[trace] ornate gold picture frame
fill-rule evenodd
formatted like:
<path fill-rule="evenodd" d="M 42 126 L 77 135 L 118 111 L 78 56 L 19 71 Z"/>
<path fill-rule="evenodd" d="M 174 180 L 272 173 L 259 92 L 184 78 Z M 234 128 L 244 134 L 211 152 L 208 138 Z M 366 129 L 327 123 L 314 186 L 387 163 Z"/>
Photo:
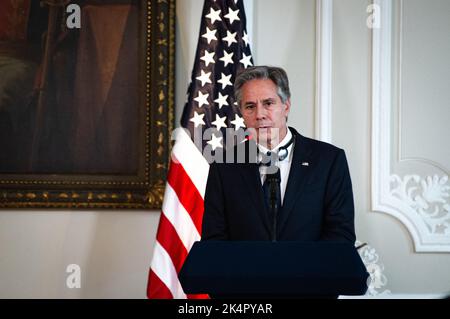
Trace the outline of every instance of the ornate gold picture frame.
<path fill-rule="evenodd" d="M 170 151 L 170 137 L 174 124 L 175 0 L 70 1 L 60 0 L 39 1 L 28 1 L 6 0 L 0 9 L 5 17 L 0 24 L 0 150 L 0 209 L 44 208 L 77 209 L 152 209 L 161 208 Z M 71 3 L 80 9 L 80 16 L 66 8 Z M 80 22 L 80 27 L 68 28 L 76 22 Z"/>

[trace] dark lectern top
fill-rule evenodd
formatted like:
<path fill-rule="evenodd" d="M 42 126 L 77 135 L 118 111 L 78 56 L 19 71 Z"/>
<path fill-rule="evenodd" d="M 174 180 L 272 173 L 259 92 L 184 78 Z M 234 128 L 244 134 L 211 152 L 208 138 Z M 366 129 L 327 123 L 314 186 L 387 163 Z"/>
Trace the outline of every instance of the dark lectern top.
<path fill-rule="evenodd" d="M 368 273 L 358 253 L 352 244 L 341 242 L 264 242 L 250 241 L 246 242 L 232 241 L 205 241 L 195 243 L 192 248 L 179 274 L 179 278 L 185 293 L 206 293 L 214 295 L 294 296 L 316 296 L 361 295 L 366 293 Z"/>

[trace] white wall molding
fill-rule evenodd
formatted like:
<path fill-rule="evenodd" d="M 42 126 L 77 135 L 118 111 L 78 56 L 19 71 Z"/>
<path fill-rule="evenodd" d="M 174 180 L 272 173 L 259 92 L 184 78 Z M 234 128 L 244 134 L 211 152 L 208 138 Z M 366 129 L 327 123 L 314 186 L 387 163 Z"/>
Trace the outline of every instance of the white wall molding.
<path fill-rule="evenodd" d="M 333 5 L 333 0 L 317 0 L 316 3 L 316 85 L 315 108 L 315 138 L 330 143 L 332 139 L 332 55 Z"/>
<path fill-rule="evenodd" d="M 368 296 L 387 296 L 391 294 L 391 290 L 385 289 L 388 281 L 384 273 L 384 267 L 383 263 L 381 263 L 379 255 L 375 248 L 369 245 L 363 245 L 358 239 L 355 243 L 355 247 L 362 246 L 357 250 L 369 274 L 369 277 L 367 281 L 368 289 L 365 295 Z"/>
<path fill-rule="evenodd" d="M 422 177 L 417 174 L 411 174 L 401 177 L 391 172 L 391 148 L 393 141 L 391 124 L 392 100 L 391 87 L 392 66 L 391 62 L 393 49 L 392 42 L 393 3 L 389 0 L 374 0 L 374 5 L 381 10 L 381 28 L 373 28 L 372 69 L 372 184 L 372 210 L 389 214 L 397 218 L 406 226 L 412 237 L 417 252 L 450 252 L 450 206 L 448 202 L 448 191 L 450 187 L 447 175 L 439 176 L 438 175 Z"/>

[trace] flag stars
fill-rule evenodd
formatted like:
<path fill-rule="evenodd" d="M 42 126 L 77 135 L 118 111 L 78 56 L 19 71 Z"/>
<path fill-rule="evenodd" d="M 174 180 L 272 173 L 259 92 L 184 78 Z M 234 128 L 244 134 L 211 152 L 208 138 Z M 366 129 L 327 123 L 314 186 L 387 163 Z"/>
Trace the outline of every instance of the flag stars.
<path fill-rule="evenodd" d="M 230 75 L 226 75 L 223 73 L 221 73 L 221 79 L 216 82 L 221 83 L 222 87 L 222 90 L 226 88 L 228 85 L 231 86 L 232 86 L 232 84 L 230 80 L 232 76 L 230 73 Z"/>
<path fill-rule="evenodd" d="M 207 101 L 209 94 L 204 94 L 200 91 L 199 90 L 198 95 L 194 100 L 198 102 L 200 108 L 204 105 L 208 105 L 208 101 Z"/>
<path fill-rule="evenodd" d="M 235 114 L 235 119 L 233 121 L 229 122 L 235 126 L 235 130 L 238 130 L 240 128 L 245 128 L 245 126 L 243 118 L 241 117 L 237 114 Z"/>
<path fill-rule="evenodd" d="M 223 96 L 219 91 L 219 97 L 213 101 L 218 104 L 219 109 L 223 108 L 221 107 L 223 106 L 227 106 L 229 105 L 227 101 L 228 95 Z"/>
<path fill-rule="evenodd" d="M 245 30 L 243 33 L 242 39 L 244 42 L 246 46 L 248 46 L 250 41 L 249 42 L 249 37 L 247 33 L 246 32 Z"/>
<path fill-rule="evenodd" d="M 206 143 L 210 145 L 211 145 L 213 150 L 214 150 L 219 147 L 222 148 L 223 148 L 223 146 L 221 142 L 222 138 L 223 137 L 216 137 L 214 133 L 212 135 L 212 139 Z"/>
<path fill-rule="evenodd" d="M 204 55 L 199 58 L 204 61 L 206 66 L 207 66 L 211 63 L 214 64 L 215 62 L 214 58 L 215 52 L 210 52 L 206 50 L 205 51 Z"/>
<path fill-rule="evenodd" d="M 206 33 L 205 33 L 201 36 L 206 39 L 209 45 L 212 40 L 217 40 L 217 36 L 216 38 L 215 34 L 217 30 L 213 29 L 208 29 L 210 28 L 206 27 Z"/>
<path fill-rule="evenodd" d="M 251 66 L 253 65 L 251 61 L 250 62 L 251 56 L 252 55 L 246 56 L 244 52 L 243 54 L 243 58 L 239 61 L 244 65 L 244 68 L 248 68 L 246 67 Z"/>
<path fill-rule="evenodd" d="M 221 10 L 215 10 L 212 8 L 210 8 L 210 13 L 207 15 L 205 17 L 211 20 L 211 24 L 214 24 L 216 20 L 217 21 L 222 21 L 221 17 L 220 16 Z"/>
<path fill-rule="evenodd" d="M 232 10 L 230 7 L 228 13 L 228 14 L 223 17 L 227 18 L 230 22 L 230 26 L 236 19 L 236 21 L 240 21 L 240 18 L 238 17 L 239 9 L 235 10 Z"/>
<path fill-rule="evenodd" d="M 228 64 L 234 64 L 234 63 L 232 59 L 234 52 L 228 53 L 228 52 L 224 50 L 224 52 L 223 50 L 224 56 L 219 59 L 220 60 L 224 62 L 224 63 L 225 68 Z"/>
<path fill-rule="evenodd" d="M 212 122 L 212 126 L 213 124 L 219 132 L 221 128 L 225 128 L 228 126 L 225 124 L 226 116 L 222 117 L 220 117 L 217 113 L 216 115 L 216 120 Z"/>
<path fill-rule="evenodd" d="M 201 70 L 201 75 L 195 78 L 198 80 L 202 83 L 202 87 L 207 83 L 212 83 L 210 78 L 211 72 L 205 73 L 204 70 Z"/>
<path fill-rule="evenodd" d="M 205 121 L 204 123 L 203 118 L 205 114 L 200 114 L 195 111 L 194 112 L 194 116 L 189 120 L 194 123 L 195 128 L 196 128 L 200 125 L 205 125 Z"/>
<path fill-rule="evenodd" d="M 223 38 L 223 41 L 226 41 L 229 47 L 232 45 L 230 44 L 237 43 L 236 36 L 237 32 L 231 33 L 228 29 L 227 31 L 227 36 Z"/>

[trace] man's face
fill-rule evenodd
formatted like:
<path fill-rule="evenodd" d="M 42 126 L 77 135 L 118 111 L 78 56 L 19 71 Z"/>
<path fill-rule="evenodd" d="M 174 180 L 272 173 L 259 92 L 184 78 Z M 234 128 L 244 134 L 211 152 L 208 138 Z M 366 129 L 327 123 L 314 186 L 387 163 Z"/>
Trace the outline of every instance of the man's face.
<path fill-rule="evenodd" d="M 283 103 L 277 93 L 277 87 L 273 81 L 269 79 L 255 79 L 247 82 L 241 88 L 242 95 L 240 109 L 246 125 L 253 135 L 257 137 L 257 142 L 271 149 L 276 146 L 285 137 L 287 130 L 286 119 L 289 113 L 290 107 L 290 99 Z"/>

